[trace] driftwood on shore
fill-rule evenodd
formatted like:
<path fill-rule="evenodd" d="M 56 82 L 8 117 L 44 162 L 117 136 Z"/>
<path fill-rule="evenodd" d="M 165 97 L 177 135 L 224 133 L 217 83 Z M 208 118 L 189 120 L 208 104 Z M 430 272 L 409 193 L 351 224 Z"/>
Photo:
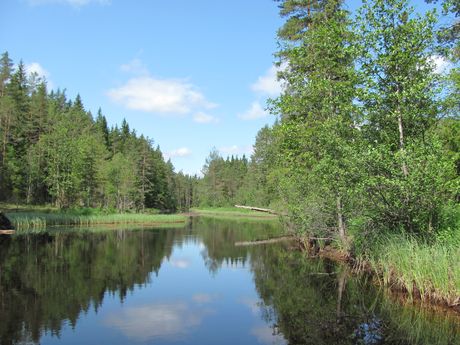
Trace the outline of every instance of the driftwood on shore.
<path fill-rule="evenodd" d="M 257 207 L 249 206 L 237 205 L 233 205 L 237 208 L 246 209 L 261 212 L 277 215 L 280 215 L 276 211 L 269 209 Z"/>
<path fill-rule="evenodd" d="M 284 237 L 279 237 L 265 240 L 245 241 L 239 242 L 235 242 L 235 246 L 248 246 L 255 245 L 268 244 L 275 243 L 283 241 L 292 240 L 295 238 L 291 236 L 282 236 Z"/>

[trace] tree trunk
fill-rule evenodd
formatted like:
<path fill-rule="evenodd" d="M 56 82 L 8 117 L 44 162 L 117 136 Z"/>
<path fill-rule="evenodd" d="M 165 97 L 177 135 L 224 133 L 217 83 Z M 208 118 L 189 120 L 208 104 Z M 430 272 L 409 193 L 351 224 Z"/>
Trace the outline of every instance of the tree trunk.
<path fill-rule="evenodd" d="M 338 228 L 339 234 L 342 244 L 346 244 L 346 234 L 345 223 L 343 217 L 343 207 L 340 195 L 337 195 L 336 201 L 337 205 L 337 214 Z"/>
<path fill-rule="evenodd" d="M 399 141 L 400 150 L 403 155 L 402 160 L 403 158 L 402 167 L 402 171 L 405 177 L 409 176 L 408 175 L 408 169 L 405 160 L 404 138 L 404 134 L 403 127 L 402 117 L 399 111 L 398 112 L 398 119 L 399 139 L 400 143 Z"/>
<path fill-rule="evenodd" d="M 408 170 L 405 159 L 405 154 L 404 135 L 403 120 L 399 103 L 399 99 L 398 101 L 398 102 L 396 110 L 398 122 L 399 140 L 399 146 L 402 157 L 403 162 L 402 163 L 402 171 L 404 176 L 407 177 L 408 175 Z M 398 85 L 396 90 L 396 94 L 398 98 L 399 98 L 400 90 L 400 86 Z"/>
<path fill-rule="evenodd" d="M 6 156 L 6 151 L 8 140 L 10 125 L 9 117 L 8 114 L 5 118 L 5 123 L 3 136 L 2 155 L 2 166 L 6 165 L 5 164 Z"/>

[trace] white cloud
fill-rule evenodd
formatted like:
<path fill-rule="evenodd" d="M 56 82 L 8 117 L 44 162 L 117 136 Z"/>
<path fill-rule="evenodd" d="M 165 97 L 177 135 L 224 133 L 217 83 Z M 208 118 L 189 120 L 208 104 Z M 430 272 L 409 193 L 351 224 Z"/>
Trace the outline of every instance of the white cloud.
<path fill-rule="evenodd" d="M 29 64 L 27 64 L 25 65 L 25 69 L 28 75 L 29 74 L 36 73 L 39 77 L 46 78 L 50 77 L 49 76 L 49 72 L 45 69 L 38 63 L 37 62 L 33 62 Z"/>
<path fill-rule="evenodd" d="M 219 122 L 217 118 L 213 116 L 207 114 L 203 112 L 197 112 L 194 116 L 193 118 L 194 122 L 201 123 L 215 123 Z"/>
<path fill-rule="evenodd" d="M 169 79 L 159 79 L 149 76 L 143 76 L 130 79 L 124 86 L 109 90 L 107 94 L 111 100 L 124 106 L 129 109 L 150 112 L 168 114 L 166 113 L 187 114 L 196 109 L 210 109 L 215 107 L 216 105 L 206 100 L 203 94 L 197 90 L 195 86 L 183 80 Z"/>
<path fill-rule="evenodd" d="M 254 101 L 251 105 L 249 109 L 243 113 L 242 113 L 237 116 L 241 119 L 246 120 L 253 120 L 263 118 L 268 116 L 269 115 L 267 111 L 263 109 L 259 101 Z"/>
<path fill-rule="evenodd" d="M 184 269 L 188 268 L 191 264 L 191 262 L 189 259 L 183 258 L 177 258 L 179 259 L 174 259 L 170 260 L 171 265 L 174 267 Z"/>
<path fill-rule="evenodd" d="M 225 147 L 221 147 L 219 148 L 219 152 L 224 155 L 243 155 L 243 154 L 247 155 L 251 155 L 253 152 L 253 146 L 243 146 L 233 145 L 231 146 Z"/>
<path fill-rule="evenodd" d="M 438 74 L 442 74 L 446 73 L 452 68 L 452 64 L 447 60 L 443 57 L 438 55 L 435 55 L 430 58 L 430 62 L 433 64 L 434 68 L 434 72 Z"/>
<path fill-rule="evenodd" d="M 125 308 L 119 312 L 111 314 L 104 322 L 109 326 L 117 329 L 130 339 L 145 342 L 160 338 L 176 339 L 184 336 L 201 323 L 204 316 L 209 313 L 208 311 L 191 309 L 187 304 L 178 302 L 167 304 L 154 304 L 145 306 Z"/>
<path fill-rule="evenodd" d="M 251 85 L 251 89 L 256 92 L 258 92 L 270 96 L 277 96 L 281 93 L 282 89 L 281 84 L 277 79 L 277 72 L 281 69 L 274 66 L 268 69 L 265 75 L 259 77 L 257 81 Z"/>
<path fill-rule="evenodd" d="M 91 4 L 91 3 L 103 5 L 108 5 L 112 2 L 109 0 L 28 0 L 29 5 L 35 6 L 53 4 L 60 4 L 69 5 L 76 8 Z"/>
<path fill-rule="evenodd" d="M 122 71 L 138 75 L 146 75 L 150 74 L 146 66 L 140 59 L 136 58 L 135 58 L 126 64 L 123 64 L 119 67 Z"/>
<path fill-rule="evenodd" d="M 42 66 L 37 62 L 31 62 L 33 63 L 25 64 L 25 70 L 28 75 L 31 75 L 32 73 L 36 73 L 40 78 L 46 80 L 47 88 L 49 89 L 53 89 L 54 87 L 53 82 L 49 79 L 50 73 Z"/>
<path fill-rule="evenodd" d="M 183 147 L 164 153 L 165 159 L 167 159 L 179 157 L 189 157 L 192 153 L 192 152 L 189 148 L 185 147 Z"/>

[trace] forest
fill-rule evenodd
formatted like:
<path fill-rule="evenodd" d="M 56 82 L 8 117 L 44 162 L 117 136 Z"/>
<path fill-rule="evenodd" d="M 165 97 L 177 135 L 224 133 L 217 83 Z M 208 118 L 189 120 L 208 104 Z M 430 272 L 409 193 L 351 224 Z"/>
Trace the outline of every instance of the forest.
<path fill-rule="evenodd" d="M 150 208 L 173 211 L 177 208 L 174 193 L 174 169 L 170 161 L 165 161 L 159 146 L 155 147 L 152 140 L 131 130 L 125 119 L 120 126 L 108 128 L 107 121 L 101 110 L 95 116 L 85 109 L 80 95 L 70 101 L 63 90 L 47 91 L 47 82 L 34 73 L 27 75 L 22 60 L 16 67 L 6 51 L 1 57 L 0 68 L 0 130 L 1 142 L 0 165 L 0 200 L 17 203 L 34 204 L 52 204 L 59 208 L 80 207 L 96 207 L 116 210 L 120 212 Z"/>

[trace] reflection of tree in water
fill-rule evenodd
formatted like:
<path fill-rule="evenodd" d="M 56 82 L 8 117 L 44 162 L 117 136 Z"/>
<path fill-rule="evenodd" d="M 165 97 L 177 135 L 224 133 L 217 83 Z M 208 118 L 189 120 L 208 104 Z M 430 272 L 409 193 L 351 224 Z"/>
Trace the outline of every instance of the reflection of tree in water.
<path fill-rule="evenodd" d="M 158 273 L 163 259 L 171 256 L 173 246 L 180 247 L 185 243 L 204 244 L 203 258 L 212 275 L 224 264 L 249 265 L 253 273 L 256 288 L 262 301 L 260 305 L 263 315 L 275 335 L 281 332 L 290 344 L 378 344 L 383 340 L 385 344 L 426 344 L 439 345 L 460 344 L 460 322 L 412 307 L 401 307 L 331 262 L 306 260 L 301 254 L 287 250 L 283 245 L 262 245 L 246 247 L 235 247 L 234 242 L 261 239 L 279 234 L 279 229 L 275 225 L 235 222 L 201 218 L 195 219 L 189 228 L 145 231 L 114 231 L 94 233 L 58 233 L 47 235 L 0 238 L 0 344 L 12 344 L 20 342 L 38 342 L 44 331 L 59 335 L 64 321 L 75 327 L 80 313 L 101 307 L 105 293 L 117 294 L 122 301 L 135 286 L 148 283 L 153 272 Z"/>
<path fill-rule="evenodd" d="M 356 344 L 375 345 L 379 344 L 418 345 L 460 344 L 460 326 L 458 318 L 447 318 L 443 315 L 438 315 L 423 309 L 411 307 L 403 307 L 390 301 L 368 284 L 349 275 L 346 270 L 327 261 L 305 259 L 301 254 L 287 251 L 280 246 L 265 246 L 251 248 L 251 265 L 257 290 L 263 302 L 261 307 L 263 316 L 275 332 L 281 332 L 289 344 Z"/>
<path fill-rule="evenodd" d="M 193 227 L 200 230 L 199 234 L 205 246 L 202 255 L 206 266 L 211 273 L 215 274 L 224 263 L 228 266 L 245 266 L 249 259 L 247 247 L 235 247 L 235 242 L 265 239 L 275 236 L 279 236 L 282 230 L 277 222 L 259 222 L 261 223 L 246 221 L 243 219 L 239 221 L 232 221 L 208 217 L 200 217 L 193 220 Z"/>
<path fill-rule="evenodd" d="M 145 231 L 127 231 L 119 230 L 91 234 L 77 233 L 58 233 L 50 235 L 27 236 L 4 240 L 0 245 L 0 344 L 11 344 L 27 340 L 37 342 L 44 331 L 59 335 L 63 321 L 67 320 L 73 328 L 81 312 L 86 312 L 91 308 L 98 309 L 101 305 L 106 292 L 117 294 L 121 300 L 137 285 L 145 284 L 150 278 L 151 272 L 158 272 L 163 258 L 170 255 L 175 234 L 175 230 Z"/>

